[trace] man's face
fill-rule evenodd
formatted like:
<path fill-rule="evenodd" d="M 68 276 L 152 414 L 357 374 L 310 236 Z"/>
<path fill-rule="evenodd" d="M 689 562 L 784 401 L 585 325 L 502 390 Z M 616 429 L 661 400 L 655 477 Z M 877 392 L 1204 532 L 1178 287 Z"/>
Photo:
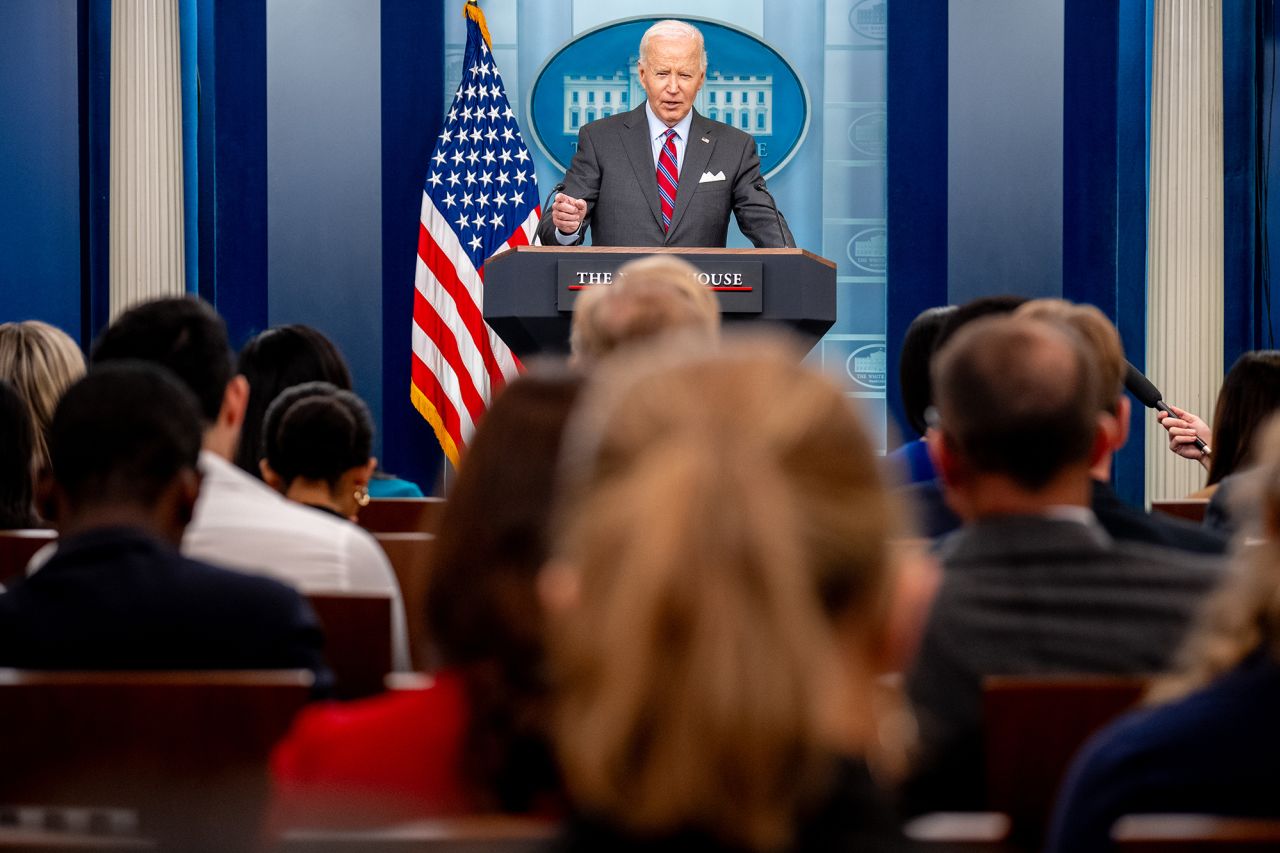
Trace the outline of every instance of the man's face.
<path fill-rule="evenodd" d="M 674 126 L 688 114 L 693 105 L 694 99 L 705 78 L 705 73 L 700 66 L 701 54 L 694 39 L 658 37 L 650 40 L 648 55 L 639 65 L 639 79 L 646 92 L 651 109 L 667 126 Z"/>

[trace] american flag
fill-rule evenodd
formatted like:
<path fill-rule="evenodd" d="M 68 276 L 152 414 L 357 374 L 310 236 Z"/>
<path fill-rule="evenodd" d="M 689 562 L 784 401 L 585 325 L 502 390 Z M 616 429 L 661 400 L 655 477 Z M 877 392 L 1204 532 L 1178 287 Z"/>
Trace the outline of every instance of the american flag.
<path fill-rule="evenodd" d="M 415 407 L 432 425 L 444 451 L 455 467 L 493 394 L 522 369 L 517 358 L 482 318 L 484 260 L 507 248 L 531 243 L 541 211 L 533 165 L 492 55 L 484 16 L 471 0 L 464 6 L 467 28 L 463 78 L 454 97 L 428 167 L 421 210 L 413 312 L 411 398 Z"/>

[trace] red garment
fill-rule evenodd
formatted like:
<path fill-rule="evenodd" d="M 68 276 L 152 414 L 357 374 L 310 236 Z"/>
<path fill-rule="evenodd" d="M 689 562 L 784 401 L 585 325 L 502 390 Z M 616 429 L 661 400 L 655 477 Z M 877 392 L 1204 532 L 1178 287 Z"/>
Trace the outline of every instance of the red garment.
<path fill-rule="evenodd" d="M 445 814 L 474 812 L 477 805 L 460 776 L 460 755 L 469 715 L 463 682 L 457 673 L 445 670 L 425 689 L 393 692 L 357 702 L 319 704 L 304 710 L 273 754 L 271 767 L 275 783 L 275 820 L 276 827 L 345 824 L 373 824 Z"/>

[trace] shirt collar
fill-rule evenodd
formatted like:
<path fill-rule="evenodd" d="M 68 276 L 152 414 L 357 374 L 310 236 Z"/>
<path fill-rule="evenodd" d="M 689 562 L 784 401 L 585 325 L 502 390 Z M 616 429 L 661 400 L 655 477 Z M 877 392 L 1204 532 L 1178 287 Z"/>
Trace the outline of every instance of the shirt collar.
<path fill-rule="evenodd" d="M 666 124 L 656 116 L 647 100 L 645 104 L 645 111 L 651 140 L 661 137 L 668 128 Z M 680 139 L 687 142 L 689 137 L 693 114 L 693 108 L 672 128 L 676 131 Z"/>

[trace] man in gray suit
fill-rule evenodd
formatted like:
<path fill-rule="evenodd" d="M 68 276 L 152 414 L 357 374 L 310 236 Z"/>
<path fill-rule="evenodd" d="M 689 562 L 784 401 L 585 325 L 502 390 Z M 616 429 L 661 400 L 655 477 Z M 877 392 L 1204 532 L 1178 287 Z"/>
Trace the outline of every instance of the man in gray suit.
<path fill-rule="evenodd" d="M 758 247 L 782 247 L 795 245 L 764 184 L 755 142 L 747 132 L 707 119 L 693 110 L 693 102 L 706 77 L 707 58 L 701 32 L 684 22 L 669 20 L 654 24 L 640 40 L 638 74 L 648 100 L 632 111 L 593 121 L 579 130 L 577 150 L 563 184 L 539 224 L 537 235 L 543 245 L 580 245 L 589 226 L 594 245 L 724 247 L 731 210 L 741 230 Z"/>
<path fill-rule="evenodd" d="M 905 791 L 904 806 L 911 812 L 983 808 L 982 679 L 990 675 L 1073 673 L 1143 674 L 1162 670 L 1178 647 L 1195 610 L 1221 573 L 1217 557 L 1110 539 L 1090 510 L 1091 467 L 1107 450 L 1112 415 L 1098 410 L 1100 372 L 1088 347 L 1069 329 L 1031 318 L 1009 316 L 976 321 L 962 330 L 935 356 L 932 373 L 937 418 L 927 442 L 950 503 L 965 524 L 938 545 L 945 572 L 907 688 L 920 726 L 921 755 Z"/>

